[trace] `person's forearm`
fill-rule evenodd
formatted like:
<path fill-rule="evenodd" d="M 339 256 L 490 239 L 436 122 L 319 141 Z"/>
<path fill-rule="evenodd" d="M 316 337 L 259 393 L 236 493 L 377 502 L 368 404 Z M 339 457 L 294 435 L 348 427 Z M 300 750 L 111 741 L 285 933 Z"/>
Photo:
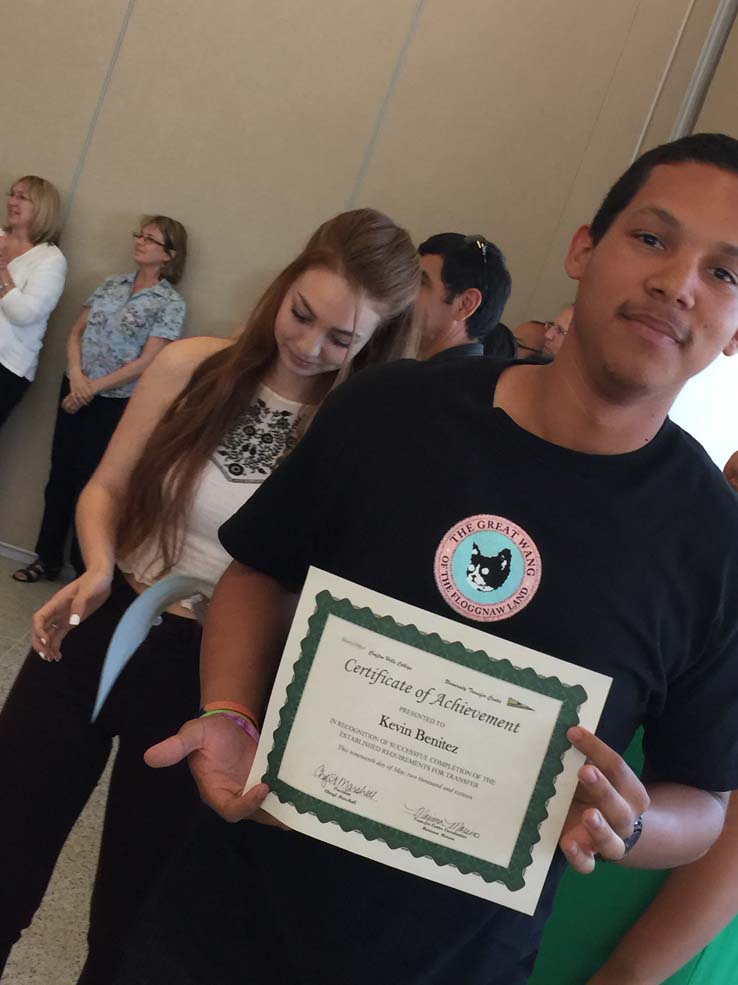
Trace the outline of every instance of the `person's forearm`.
<path fill-rule="evenodd" d="M 89 313 L 89 309 L 85 307 L 76 321 L 68 333 L 66 347 L 67 365 L 70 373 L 81 373 L 81 345 L 82 337 L 86 329 Z"/>
<path fill-rule="evenodd" d="M 652 802 L 644 818 L 643 834 L 636 845 L 619 864 L 627 867 L 653 869 L 669 868 L 690 863 L 704 855 L 720 834 L 725 818 L 725 804 L 714 794 L 693 787 L 670 783 L 652 783 L 645 785 Z"/>
<path fill-rule="evenodd" d="M 87 570 L 93 573 L 112 576 L 115 564 L 115 550 L 120 512 L 118 501 L 106 487 L 95 482 L 94 477 L 83 490 L 79 499 L 76 512 L 76 526 L 78 539 Z"/>
<path fill-rule="evenodd" d="M 104 376 L 96 378 L 92 382 L 96 393 L 107 391 L 127 384 L 138 379 L 152 360 L 152 358 L 144 359 L 138 358 L 126 364 L 118 369 Z"/>
<path fill-rule="evenodd" d="M 219 700 L 228 700 L 242 703 L 262 720 L 294 608 L 294 596 L 275 580 L 233 561 L 219 582 L 208 607 L 201 652 L 201 699 L 203 704 Z"/>
<path fill-rule="evenodd" d="M 706 945 L 738 912 L 738 800 L 734 794 L 731 798 L 723 831 L 711 849 L 700 859 L 673 872 L 648 908 L 623 937 L 608 960 L 587 985 L 658 985 L 680 968 Z"/>
<path fill-rule="evenodd" d="M 67 341 L 66 349 L 67 365 L 70 373 L 79 373 L 82 371 L 81 364 L 81 334 L 70 332 Z"/>
<path fill-rule="evenodd" d="M 63 291 L 66 272 L 66 263 L 60 254 L 49 263 L 32 271 L 23 285 L 22 289 L 12 283 L 4 293 L 1 302 L 4 314 L 16 327 L 23 328 L 49 316 L 55 307 Z"/>

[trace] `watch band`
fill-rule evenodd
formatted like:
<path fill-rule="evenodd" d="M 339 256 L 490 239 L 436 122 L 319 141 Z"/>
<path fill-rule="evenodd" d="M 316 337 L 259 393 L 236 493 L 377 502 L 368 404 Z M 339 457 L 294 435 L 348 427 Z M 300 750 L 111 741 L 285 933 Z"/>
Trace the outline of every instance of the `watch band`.
<path fill-rule="evenodd" d="M 643 822 L 644 814 L 640 814 L 635 821 L 632 834 L 623 840 L 624 846 L 624 852 L 622 857 L 625 857 L 637 843 L 641 836 L 643 829 Z"/>
<path fill-rule="evenodd" d="M 618 863 L 633 849 L 642 835 L 644 814 L 640 814 L 636 819 L 633 826 L 633 831 L 628 837 L 623 839 L 624 851 L 622 855 L 616 859 L 609 859 L 596 852 L 594 857 L 596 862 L 604 862 L 614 864 Z"/>

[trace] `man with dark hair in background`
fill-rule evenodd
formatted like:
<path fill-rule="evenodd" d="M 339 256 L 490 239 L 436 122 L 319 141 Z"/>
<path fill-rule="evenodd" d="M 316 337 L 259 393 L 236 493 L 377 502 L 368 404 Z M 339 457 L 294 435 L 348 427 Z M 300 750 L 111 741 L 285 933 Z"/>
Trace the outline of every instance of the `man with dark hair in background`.
<path fill-rule="evenodd" d="M 415 321 L 421 332 L 421 359 L 482 355 L 485 351 L 485 340 L 496 331 L 500 317 L 510 294 L 511 280 L 503 255 L 497 246 L 482 236 L 464 236 L 458 233 L 440 233 L 432 236 L 420 244 L 418 251 L 421 258 L 421 285 L 415 308 Z M 493 354 L 509 358 L 515 355 L 514 347 L 508 343 L 509 352 L 503 348 Z"/>

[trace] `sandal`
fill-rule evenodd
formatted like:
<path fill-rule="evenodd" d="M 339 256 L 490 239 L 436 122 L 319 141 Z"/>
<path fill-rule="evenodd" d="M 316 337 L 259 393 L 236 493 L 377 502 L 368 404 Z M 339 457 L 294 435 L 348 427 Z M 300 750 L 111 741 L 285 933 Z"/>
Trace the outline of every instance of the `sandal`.
<path fill-rule="evenodd" d="M 42 579 L 55 581 L 59 576 L 62 567 L 47 567 L 40 559 L 36 559 L 35 561 L 25 567 L 19 569 L 14 572 L 11 577 L 16 581 L 22 583 L 34 583 Z"/>

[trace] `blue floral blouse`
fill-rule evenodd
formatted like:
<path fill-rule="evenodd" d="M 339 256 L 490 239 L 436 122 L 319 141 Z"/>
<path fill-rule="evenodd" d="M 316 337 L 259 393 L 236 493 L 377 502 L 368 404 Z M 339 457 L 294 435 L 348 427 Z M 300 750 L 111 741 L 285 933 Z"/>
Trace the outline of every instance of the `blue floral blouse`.
<path fill-rule="evenodd" d="M 136 273 L 107 278 L 84 303 L 89 309 L 87 325 L 82 337 L 81 348 L 82 371 L 89 379 L 96 379 L 108 374 L 139 357 L 147 340 L 152 336 L 176 341 L 182 334 L 185 312 L 185 301 L 164 278 L 153 286 L 131 294 Z M 132 382 L 103 392 L 99 396 L 110 397 L 130 397 L 137 381 Z"/>

